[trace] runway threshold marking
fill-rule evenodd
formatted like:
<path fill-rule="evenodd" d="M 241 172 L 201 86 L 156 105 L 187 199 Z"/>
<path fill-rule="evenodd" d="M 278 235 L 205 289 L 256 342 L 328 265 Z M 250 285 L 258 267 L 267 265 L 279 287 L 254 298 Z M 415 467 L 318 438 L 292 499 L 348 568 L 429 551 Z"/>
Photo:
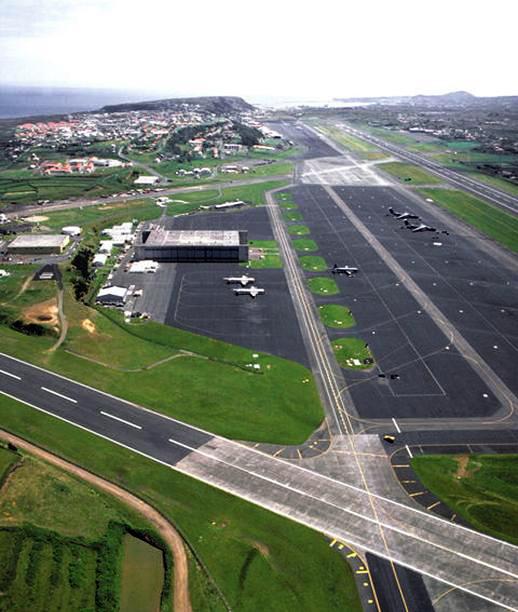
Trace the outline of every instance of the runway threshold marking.
<path fill-rule="evenodd" d="M 77 404 L 77 400 L 74 399 L 60 393 L 48 388 L 42 386 L 41 389 L 49 393 L 59 397 L 73 403 Z"/>
<path fill-rule="evenodd" d="M 100 411 L 100 413 L 104 416 L 115 420 L 137 429 L 141 430 L 142 426 L 136 424 L 116 416 L 111 414 L 104 411 Z"/>
<path fill-rule="evenodd" d="M 0 373 L 17 380 L 21 380 L 21 377 L 18 376 L 9 372 L 2 370 L 0 370 Z"/>
<path fill-rule="evenodd" d="M 392 418 L 393 423 L 396 429 L 397 433 L 401 433 L 401 430 L 395 418 Z"/>

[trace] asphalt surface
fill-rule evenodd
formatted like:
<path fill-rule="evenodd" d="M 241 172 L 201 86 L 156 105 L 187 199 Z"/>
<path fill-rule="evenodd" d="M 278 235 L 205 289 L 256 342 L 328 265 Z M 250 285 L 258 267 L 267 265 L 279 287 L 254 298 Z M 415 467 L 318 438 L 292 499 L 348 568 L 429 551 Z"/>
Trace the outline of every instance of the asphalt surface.
<path fill-rule="evenodd" d="M 506 581 L 510 575 L 518 580 L 517 548 L 465 529 L 379 495 L 373 497 L 360 487 L 260 453 L 255 450 L 146 410 L 12 358 L 0 353 L 0 392 L 20 400 L 37 409 L 60 418 L 205 482 L 323 532 L 329 536 L 385 558 L 389 558 L 413 571 L 418 571 L 512 609 L 518 607 L 518 596 L 513 585 Z M 501 583 L 496 591 L 492 585 L 496 579 Z"/>
<path fill-rule="evenodd" d="M 293 304 L 288 291 L 284 269 L 247 269 L 239 264 L 225 263 L 182 263 L 163 265 L 174 266 L 176 270 L 164 323 L 177 327 L 249 348 L 254 351 L 263 351 L 308 365 L 308 359 Z M 272 240 L 273 236 L 266 209 L 262 206 L 231 212 L 214 212 L 178 217 L 169 220 L 170 226 L 177 229 L 220 230 L 238 230 L 247 229 L 249 240 Z M 254 277 L 256 286 L 265 289 L 265 293 L 254 298 L 246 295 L 234 295 L 233 286 L 228 284 L 222 279 L 227 276 L 240 276 L 245 273 Z"/>
<path fill-rule="evenodd" d="M 356 129 L 349 126 L 343 126 L 344 130 L 373 144 L 380 148 L 396 155 L 403 160 L 419 165 L 423 167 L 457 187 L 469 192 L 478 197 L 482 197 L 491 202 L 511 212 L 518 213 L 518 198 L 511 195 L 496 188 L 484 184 L 460 173 L 445 167 L 423 155 L 408 150 Z"/>
<path fill-rule="evenodd" d="M 347 336 L 360 337 L 368 343 L 376 359 L 375 371 L 356 371 L 344 369 L 343 374 L 359 415 L 364 418 L 418 418 L 491 416 L 501 407 L 498 400 L 427 314 L 422 310 L 413 297 L 343 214 L 320 186 L 299 186 L 292 191 L 313 238 L 321 248 L 320 254 L 332 268 L 332 264 L 358 266 L 361 272 L 351 278 L 341 275 L 333 276 L 340 289 L 340 295 L 328 297 L 315 296 L 316 304 L 335 303 L 350 307 L 358 325 L 348 330 L 327 330 L 331 339 Z M 400 223 L 385 216 L 388 188 L 359 188 L 347 188 L 345 198 L 348 203 L 359 201 L 356 208 L 367 221 L 378 224 L 376 230 L 383 238 L 383 231 L 405 252 L 405 239 L 421 244 L 428 237 L 399 231 Z M 466 308 L 465 319 L 477 333 L 478 318 L 471 316 L 471 309 Z M 513 361 L 505 364 L 511 377 Z M 421 260 L 414 254 L 416 271 Z M 346 188 L 338 188 L 341 196 Z M 308 272 L 308 277 L 320 274 Z M 372 192 L 377 199 L 370 200 Z"/>
<path fill-rule="evenodd" d="M 338 151 L 316 136 L 308 128 L 301 124 L 288 121 L 269 122 L 268 124 L 271 128 L 279 132 L 287 139 L 292 141 L 302 149 L 301 153 L 297 156 L 299 160 L 327 157 L 335 157 L 339 155 Z"/>

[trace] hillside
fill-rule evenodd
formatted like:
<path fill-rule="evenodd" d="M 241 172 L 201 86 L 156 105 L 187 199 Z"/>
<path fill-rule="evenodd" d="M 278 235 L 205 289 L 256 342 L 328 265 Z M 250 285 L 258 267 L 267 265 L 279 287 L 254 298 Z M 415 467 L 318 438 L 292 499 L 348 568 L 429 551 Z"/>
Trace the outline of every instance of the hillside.
<path fill-rule="evenodd" d="M 110 105 L 105 106 L 99 111 L 109 113 L 143 110 L 163 110 L 174 109 L 184 104 L 194 105 L 198 105 L 209 112 L 220 113 L 243 112 L 250 111 L 255 108 L 240 97 L 228 96 L 209 96 L 205 97 L 175 98 Z"/>

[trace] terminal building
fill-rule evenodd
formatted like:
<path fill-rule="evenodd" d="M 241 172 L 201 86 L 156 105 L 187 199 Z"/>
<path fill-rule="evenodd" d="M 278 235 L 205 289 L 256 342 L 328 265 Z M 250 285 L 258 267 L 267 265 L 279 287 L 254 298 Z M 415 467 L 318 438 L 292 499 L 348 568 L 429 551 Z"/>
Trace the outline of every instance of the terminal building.
<path fill-rule="evenodd" d="M 248 232 L 233 230 L 167 230 L 161 227 L 155 227 L 141 231 L 135 246 L 135 258 L 139 260 L 148 260 L 172 262 L 239 262 L 248 260 Z"/>
<path fill-rule="evenodd" d="M 57 254 L 62 254 L 66 249 L 70 241 L 69 235 L 35 234 L 23 234 L 16 237 L 8 246 L 8 253 L 15 255 L 34 255 Z"/>

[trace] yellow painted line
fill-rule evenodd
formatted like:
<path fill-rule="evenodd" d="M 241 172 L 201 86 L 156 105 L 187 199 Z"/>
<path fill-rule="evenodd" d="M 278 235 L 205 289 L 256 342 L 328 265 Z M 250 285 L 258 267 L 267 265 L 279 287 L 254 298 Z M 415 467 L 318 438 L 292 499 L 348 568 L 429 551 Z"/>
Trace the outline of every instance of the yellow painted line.
<path fill-rule="evenodd" d="M 297 453 L 300 460 L 301 459 L 303 458 L 301 454 L 299 449 L 297 449 Z"/>
<path fill-rule="evenodd" d="M 395 464 L 391 467 L 396 468 L 408 468 L 411 466 L 408 464 Z"/>
<path fill-rule="evenodd" d="M 360 565 L 359 568 L 360 570 L 364 570 L 366 568 L 362 565 Z"/>
<path fill-rule="evenodd" d="M 357 557 L 357 553 L 353 551 L 353 552 L 350 553 L 346 555 L 348 559 L 349 558 L 353 558 Z"/>
<path fill-rule="evenodd" d="M 344 548 L 344 544 L 339 543 L 338 545 L 338 549 L 341 550 Z"/>
<path fill-rule="evenodd" d="M 436 501 L 436 502 L 427 507 L 427 510 L 430 510 L 434 508 L 441 503 L 440 501 Z"/>
<path fill-rule="evenodd" d="M 401 483 L 404 484 L 413 484 L 417 482 L 416 480 L 402 480 Z"/>
<path fill-rule="evenodd" d="M 332 547 L 336 544 L 337 540 L 335 539 L 333 539 L 329 545 L 331 547 Z"/>
<path fill-rule="evenodd" d="M 368 602 L 369 604 L 373 604 L 375 602 L 371 599 L 369 599 Z"/>
<path fill-rule="evenodd" d="M 450 520 L 450 521 L 454 521 L 457 515 L 455 514 L 453 514 Z"/>
<path fill-rule="evenodd" d="M 279 449 L 281 450 L 276 451 L 273 455 L 273 457 L 276 457 L 286 449 L 284 448 Z"/>
<path fill-rule="evenodd" d="M 420 496 L 427 493 L 427 491 L 419 491 L 421 492 L 417 492 L 409 494 L 409 496 L 413 497 Z"/>
<path fill-rule="evenodd" d="M 361 584 L 365 587 L 369 587 L 369 582 L 364 582 Z"/>
<path fill-rule="evenodd" d="M 368 570 L 364 569 L 365 570 L 356 570 L 356 574 L 368 574 Z"/>

